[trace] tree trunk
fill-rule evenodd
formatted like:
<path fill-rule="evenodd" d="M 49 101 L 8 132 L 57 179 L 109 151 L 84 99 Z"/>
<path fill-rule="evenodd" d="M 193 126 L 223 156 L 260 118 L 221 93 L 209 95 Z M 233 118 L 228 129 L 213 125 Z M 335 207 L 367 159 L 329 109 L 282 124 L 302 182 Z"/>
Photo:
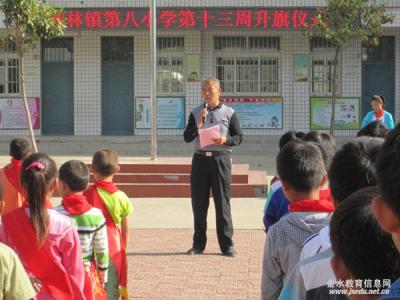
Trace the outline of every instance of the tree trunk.
<path fill-rule="evenodd" d="M 22 96 L 26 113 L 28 123 L 28 127 L 31 141 L 34 152 L 38 152 L 37 146 L 33 129 L 31 117 L 27 99 L 25 87 L 24 64 L 24 57 L 22 51 L 19 51 L 19 72 L 20 88 L 20 92 Z"/>
<path fill-rule="evenodd" d="M 337 83 L 338 63 L 338 59 L 340 52 L 340 48 L 336 48 L 335 50 L 334 63 L 333 70 L 332 87 L 333 91 L 332 92 L 331 113 L 330 132 L 330 133 L 334 138 L 335 132 L 335 124 L 336 110 L 335 112 L 337 93 Z"/>

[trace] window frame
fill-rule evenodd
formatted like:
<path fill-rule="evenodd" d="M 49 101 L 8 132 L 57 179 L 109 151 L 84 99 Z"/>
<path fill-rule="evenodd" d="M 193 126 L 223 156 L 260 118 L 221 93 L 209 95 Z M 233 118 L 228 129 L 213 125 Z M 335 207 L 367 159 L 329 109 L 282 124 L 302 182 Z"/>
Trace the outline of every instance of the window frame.
<path fill-rule="evenodd" d="M 309 41 L 310 50 L 310 54 L 309 75 L 310 73 L 309 91 L 310 95 L 314 97 L 331 97 L 333 93 L 333 89 L 330 93 L 329 90 L 330 80 L 327 78 L 330 76 L 328 71 L 329 67 L 329 61 L 333 61 L 335 54 L 335 50 L 328 42 L 320 41 L 320 43 L 324 44 L 324 47 L 312 47 L 312 40 Z M 325 86 L 323 87 L 324 91 L 322 92 L 319 91 L 315 92 L 313 88 L 314 84 L 313 67 L 314 67 L 313 62 L 318 59 L 323 60 L 324 62 L 324 79 L 322 83 Z M 337 79 L 337 96 L 342 96 L 342 59 L 341 54 L 338 58 Z M 333 68 L 332 72 L 331 76 L 333 76 Z"/>
<path fill-rule="evenodd" d="M 278 97 L 282 95 L 282 70 L 281 37 L 277 35 L 269 36 L 261 36 L 255 35 L 249 36 L 245 36 L 246 40 L 246 48 L 223 50 L 216 50 L 216 38 L 243 38 L 244 36 L 215 35 L 213 38 L 214 60 L 214 74 L 217 79 L 218 77 L 218 68 L 223 65 L 218 65 L 218 59 L 223 58 L 232 58 L 234 62 L 233 66 L 234 70 L 233 91 L 228 91 L 224 90 L 222 91 L 225 96 L 248 96 L 261 97 L 259 96 Z M 239 64 L 237 63 L 238 59 L 245 59 L 250 57 L 250 59 L 257 58 L 258 73 L 257 84 L 257 91 L 252 91 L 238 92 L 238 84 L 242 81 L 238 77 L 237 71 Z M 277 59 L 277 92 L 262 91 L 261 70 L 261 61 L 271 59 Z M 250 49 L 250 38 L 258 38 L 256 37 L 265 38 L 263 37 L 278 38 L 278 45 L 277 49 L 270 49 L 266 48 L 254 49 Z M 252 81 L 253 80 L 248 80 L 250 87 Z M 224 80 L 220 79 L 223 86 Z"/>
<path fill-rule="evenodd" d="M 0 96 L 15 96 L 20 95 L 20 89 L 19 66 L 19 58 L 17 52 L 9 49 L 13 48 L 7 44 L 6 48 L 0 49 L 0 60 L 4 62 L 4 66 L 1 66 L 0 65 L 0 69 L 3 67 L 4 81 L 4 93 L 0 92 Z M 9 72 L 11 69 L 15 69 L 16 77 L 17 77 L 15 81 L 10 79 Z M 9 84 L 16 84 L 16 92 L 10 92 Z M 12 66 L 11 64 L 10 66 L 10 60 L 16 60 L 16 65 Z"/>
<path fill-rule="evenodd" d="M 157 82 L 159 82 L 158 77 L 159 79 L 159 59 L 168 59 L 168 68 L 169 72 L 173 73 L 172 66 L 172 61 L 175 57 L 182 60 L 182 90 L 178 92 L 172 91 L 173 81 L 172 76 L 169 76 L 168 91 L 163 91 L 159 89 L 159 85 L 157 83 L 157 95 L 162 96 L 184 96 L 186 91 L 186 73 L 185 44 L 185 38 L 181 36 L 159 36 L 156 38 L 183 38 L 183 47 L 174 49 L 173 48 L 169 48 L 165 50 L 157 48 L 158 49 L 157 54 Z"/>

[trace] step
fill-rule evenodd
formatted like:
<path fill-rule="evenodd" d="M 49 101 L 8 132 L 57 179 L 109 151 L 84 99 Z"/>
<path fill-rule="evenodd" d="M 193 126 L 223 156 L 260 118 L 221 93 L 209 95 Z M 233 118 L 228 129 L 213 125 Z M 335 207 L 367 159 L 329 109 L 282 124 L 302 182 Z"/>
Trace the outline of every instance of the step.
<path fill-rule="evenodd" d="M 119 173 L 114 178 L 114 182 L 119 183 L 190 183 L 190 174 L 183 174 L 179 173 L 167 174 L 138 173 Z M 242 183 L 244 184 L 248 183 L 248 174 L 237 174 L 233 173 L 232 176 L 232 183 Z"/>
<path fill-rule="evenodd" d="M 138 198 L 147 198 L 151 197 L 168 198 L 190 198 L 191 194 L 190 183 L 180 183 L 176 182 L 172 183 L 145 183 L 147 184 L 139 183 L 124 183 L 116 181 L 119 188 L 128 194 L 129 197 Z M 231 197 L 265 197 L 267 190 L 267 182 L 266 173 L 262 171 L 249 171 L 248 183 L 231 183 Z"/>
<path fill-rule="evenodd" d="M 145 185 L 139 184 L 117 184 L 118 187 L 127 194 L 130 198 L 191 198 L 191 190 L 189 184 L 149 184 Z M 236 184 L 231 184 L 231 198 L 251 198 L 255 197 L 260 198 L 264 198 L 266 191 L 266 186 L 262 185 Z"/>
<path fill-rule="evenodd" d="M 141 174 L 145 173 L 160 174 L 191 174 L 191 164 L 180 164 L 176 163 L 166 164 L 167 163 L 161 164 L 150 164 L 152 163 L 147 164 L 139 163 L 138 164 L 132 163 L 127 164 L 120 164 L 120 174 L 125 173 L 137 173 Z M 238 173 L 242 174 L 246 174 L 249 170 L 249 164 L 234 164 L 232 167 L 232 173 L 234 174 Z M 89 169 L 91 166 L 89 163 Z"/>

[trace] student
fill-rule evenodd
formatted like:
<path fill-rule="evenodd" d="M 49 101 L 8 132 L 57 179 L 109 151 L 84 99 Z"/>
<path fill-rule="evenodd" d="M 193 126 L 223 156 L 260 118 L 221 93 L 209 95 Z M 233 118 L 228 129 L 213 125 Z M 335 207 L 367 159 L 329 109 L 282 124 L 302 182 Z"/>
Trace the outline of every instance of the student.
<path fill-rule="evenodd" d="M 25 200 L 25 192 L 20 183 L 20 178 L 22 162 L 32 151 L 31 145 L 28 139 L 22 138 L 16 138 L 11 141 L 10 145 L 9 154 L 11 157 L 11 162 L 6 166 L 0 170 L 0 181 L 3 186 L 3 198 L 5 207 L 3 213 L 6 213 L 15 209 L 21 207 Z"/>
<path fill-rule="evenodd" d="M 281 187 L 279 187 L 271 197 L 263 218 L 265 230 L 267 232 L 270 226 L 271 226 L 281 219 L 282 217 L 288 213 L 289 200 L 285 196 Z M 317 145 L 321 152 L 324 160 L 324 165 L 326 170 L 328 170 L 333 156 L 335 152 L 336 145 L 334 140 L 330 134 L 312 131 L 308 133 L 303 137 L 303 141 L 311 142 Z M 328 182 L 321 188 L 320 193 L 320 199 L 324 199 L 331 200 L 331 196 L 328 184 Z"/>
<path fill-rule="evenodd" d="M 262 292 L 262 299 L 277 299 L 287 275 L 299 260 L 300 254 L 304 241 L 311 235 L 317 232 L 328 223 L 330 216 L 334 209 L 332 201 L 320 199 L 320 188 L 325 185 L 327 178 L 323 160 L 321 152 L 318 147 L 312 144 L 304 142 L 292 142 L 283 147 L 277 158 L 277 171 L 282 183 L 283 190 L 285 195 L 290 202 L 289 213 L 278 222 L 271 226 L 265 242 L 261 288 Z"/>
<path fill-rule="evenodd" d="M 279 149 L 281 149 L 288 143 L 292 141 L 298 141 L 303 139 L 305 135 L 305 133 L 301 131 L 296 131 L 292 130 L 294 131 L 289 131 L 283 134 L 280 139 L 279 142 Z M 272 196 L 281 186 L 280 180 L 279 179 L 277 175 L 275 175 L 272 179 L 269 186 L 270 186 L 267 197 L 264 207 L 264 214 L 265 214 L 269 202 Z"/>
<path fill-rule="evenodd" d="M 371 99 L 370 101 L 372 109 L 372 111 L 368 112 L 364 118 L 362 122 L 361 128 L 365 127 L 372 122 L 377 120 L 378 121 L 382 122 L 388 129 L 392 129 L 395 127 L 392 115 L 388 112 L 384 110 L 385 104 L 385 98 L 382 96 L 374 95 Z"/>
<path fill-rule="evenodd" d="M 373 203 L 373 211 L 381 227 L 390 234 L 398 250 L 400 251 L 400 187 L 399 183 L 400 173 L 400 125 L 397 125 L 395 129 L 390 132 L 378 156 L 377 167 L 378 182 L 382 195 L 382 196 L 375 199 Z M 381 298 L 385 300 L 392 299 L 400 299 L 400 278 L 393 282 L 392 283 L 389 294 Z"/>
<path fill-rule="evenodd" d="M 363 128 L 357 133 L 357 137 L 366 136 L 371 137 L 386 138 L 389 132 L 389 130 L 386 126 L 386 125 L 379 121 L 373 121 L 373 122 L 369 124 Z"/>
<path fill-rule="evenodd" d="M 86 197 L 82 194 L 88 188 L 90 174 L 87 165 L 80 161 L 72 160 L 63 164 L 59 170 L 59 180 L 58 187 L 59 193 L 62 198 L 62 204 L 54 209 L 62 214 L 71 217 L 79 235 L 80 243 L 82 249 L 83 261 L 92 283 L 93 288 L 91 292 L 94 292 L 93 297 L 97 297 L 106 296 L 106 292 L 103 287 L 107 281 L 107 272 L 109 260 L 108 251 L 108 242 L 104 216 L 101 211 L 88 203 Z"/>
<path fill-rule="evenodd" d="M 333 158 L 331 166 L 328 172 L 328 176 L 333 203 L 336 208 L 349 196 L 353 193 L 362 188 L 377 185 L 375 164 L 380 149 L 384 141 L 382 138 L 375 138 L 361 137 L 352 142 L 347 143 L 337 152 Z M 330 248 L 329 229 L 327 225 L 321 232 L 311 237 L 306 241 L 301 254 L 301 260 L 308 258 Z"/>
<path fill-rule="evenodd" d="M 36 295 L 28 276 L 25 271 L 18 257 L 12 249 L 1 243 L 0 244 L 0 299 L 17 299 L 26 300 L 33 299 Z M 2 199 L 2 186 L 0 182 L 0 214 L 4 208 L 4 202 Z"/>
<path fill-rule="evenodd" d="M 283 300 L 330 299 L 345 299 L 344 295 L 335 295 L 329 294 L 327 283 L 335 278 L 330 266 L 330 261 L 333 255 L 331 248 L 331 242 L 329 234 L 329 226 L 325 226 L 319 233 L 308 238 L 305 242 L 300 257 L 300 261 L 289 275 L 286 283 L 278 299 Z M 365 187 L 374 186 L 377 184 L 377 180 L 375 164 L 379 151 L 383 143 L 383 139 L 363 137 L 355 140 L 344 145 L 335 155 L 328 173 L 328 177 L 334 205 L 336 207 L 340 206 L 343 201 L 354 192 Z"/>
<path fill-rule="evenodd" d="M 378 299 L 381 294 L 385 294 L 384 290 L 389 288 L 389 284 L 400 276 L 400 255 L 390 235 L 381 229 L 372 211 L 372 202 L 374 198 L 380 197 L 379 189 L 375 187 L 370 187 L 359 191 L 351 195 L 337 210 L 332 217 L 330 228 L 330 234 L 334 256 L 331 262 L 332 268 L 335 274 L 337 281 L 345 283 L 344 287 L 336 286 L 331 282 L 333 289 L 344 291 L 350 300 L 355 299 L 359 300 L 364 299 Z M 396 299 L 399 299 L 400 295 L 398 293 Z M 346 281 L 350 283 L 346 287 Z"/>
<path fill-rule="evenodd" d="M 303 140 L 307 142 L 311 142 L 321 146 L 319 147 L 323 149 L 322 153 L 324 161 L 325 169 L 329 170 L 334 154 L 335 156 L 336 147 L 336 143 L 333 137 L 329 133 L 318 131 L 310 131 L 305 135 Z"/>
<path fill-rule="evenodd" d="M 26 158 L 22 164 L 21 183 L 26 192 L 27 200 L 26 206 L 17 209 L 1 216 L 0 233 L 0 241 L 6 244 L 15 250 L 38 291 L 37 299 L 87 299 L 83 293 L 85 273 L 83 264 L 81 260 L 81 252 L 78 235 L 70 220 L 51 209 L 50 198 L 57 186 L 56 174 L 57 170 L 54 161 L 45 154 L 35 153 Z"/>
<path fill-rule="evenodd" d="M 92 160 L 92 169 L 95 181 L 93 187 L 89 188 L 84 194 L 92 205 L 102 211 L 105 218 L 108 237 L 108 241 L 110 260 L 108 272 L 108 279 L 106 287 L 108 298 L 113 300 L 121 298 L 128 299 L 127 286 L 127 272 L 126 249 L 129 233 L 128 217 L 131 213 L 133 209 L 132 205 L 127 195 L 118 189 L 113 183 L 113 178 L 119 171 L 118 156 L 115 151 L 108 149 L 103 149 L 95 153 Z"/>

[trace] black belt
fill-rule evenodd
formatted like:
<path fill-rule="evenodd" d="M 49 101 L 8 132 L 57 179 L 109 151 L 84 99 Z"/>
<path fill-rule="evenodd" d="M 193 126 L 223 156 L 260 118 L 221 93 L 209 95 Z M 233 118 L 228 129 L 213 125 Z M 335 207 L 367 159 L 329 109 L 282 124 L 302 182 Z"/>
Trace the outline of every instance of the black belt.
<path fill-rule="evenodd" d="M 197 154 L 209 157 L 214 157 L 224 155 L 226 155 L 230 153 L 230 151 L 209 151 L 197 150 L 196 149 L 195 154 Z"/>

